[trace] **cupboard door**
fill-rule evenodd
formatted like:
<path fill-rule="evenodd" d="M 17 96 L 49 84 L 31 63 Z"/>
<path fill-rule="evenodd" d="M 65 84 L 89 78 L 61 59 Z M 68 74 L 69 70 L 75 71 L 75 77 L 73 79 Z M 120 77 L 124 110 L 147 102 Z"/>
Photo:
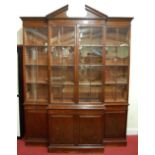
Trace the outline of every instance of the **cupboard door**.
<path fill-rule="evenodd" d="M 26 140 L 31 142 L 32 139 L 32 142 L 35 140 L 39 142 L 40 140 L 42 142 L 46 141 L 47 143 L 47 114 L 46 110 L 42 109 L 25 109 L 25 134 Z"/>
<path fill-rule="evenodd" d="M 104 135 L 105 139 L 112 138 L 110 139 L 125 138 L 126 136 L 126 128 L 127 112 L 125 111 L 107 111 L 105 114 L 105 132 L 104 132 L 105 134 Z"/>
<path fill-rule="evenodd" d="M 79 118 L 79 144 L 102 144 L 103 130 L 103 117 L 99 115 L 94 116 L 92 115 L 80 115 Z"/>
<path fill-rule="evenodd" d="M 52 144 L 74 144 L 74 134 L 73 136 L 74 128 L 74 120 L 72 115 L 67 115 L 68 114 L 64 115 L 53 115 L 49 116 L 49 143 Z"/>

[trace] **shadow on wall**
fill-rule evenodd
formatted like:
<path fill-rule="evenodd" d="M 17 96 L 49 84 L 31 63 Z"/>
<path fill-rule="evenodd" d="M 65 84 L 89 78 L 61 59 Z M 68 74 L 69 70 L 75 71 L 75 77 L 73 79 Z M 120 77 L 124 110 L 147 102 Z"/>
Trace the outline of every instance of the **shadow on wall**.
<path fill-rule="evenodd" d="M 22 45 L 23 43 L 23 29 L 21 27 L 17 32 L 17 45 Z"/>

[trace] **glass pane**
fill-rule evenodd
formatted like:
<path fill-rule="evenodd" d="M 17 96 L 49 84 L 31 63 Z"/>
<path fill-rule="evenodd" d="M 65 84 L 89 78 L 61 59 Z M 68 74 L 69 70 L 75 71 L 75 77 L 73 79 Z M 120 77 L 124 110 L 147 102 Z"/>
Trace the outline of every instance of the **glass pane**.
<path fill-rule="evenodd" d="M 128 57 L 129 47 L 123 46 L 125 47 L 121 46 L 123 47 L 117 47 L 117 64 L 128 65 Z"/>
<path fill-rule="evenodd" d="M 117 85 L 116 90 L 116 101 L 121 102 L 127 101 L 127 91 L 128 93 L 127 89 L 127 85 Z"/>
<path fill-rule="evenodd" d="M 51 94 L 52 102 L 61 102 L 59 101 L 64 102 L 74 102 L 74 86 L 70 85 L 52 85 L 52 92 Z"/>
<path fill-rule="evenodd" d="M 102 91 L 103 93 L 102 89 L 102 85 L 99 86 L 95 85 L 91 85 L 91 102 L 102 102 L 102 93 L 103 95 Z"/>
<path fill-rule="evenodd" d="M 88 65 L 81 65 L 79 68 L 79 84 L 85 83 L 86 84 L 90 84 L 90 78 L 89 80 L 90 76 L 90 70 Z"/>
<path fill-rule="evenodd" d="M 88 74 L 88 78 L 87 76 L 88 79 L 91 83 L 91 85 L 101 85 L 102 83 L 102 76 L 103 70 L 102 66 L 90 66 L 92 67 L 88 67 L 90 68 Z"/>
<path fill-rule="evenodd" d="M 52 46 L 51 51 L 52 65 L 73 65 L 74 57 L 74 48 L 72 47 L 53 47 Z"/>
<path fill-rule="evenodd" d="M 90 71 L 89 66 L 85 65 L 81 65 L 79 68 L 79 101 L 90 101 L 90 79 L 87 77 L 90 77 Z"/>
<path fill-rule="evenodd" d="M 51 97 L 52 101 L 57 102 L 58 102 L 62 101 L 63 97 L 62 95 L 64 95 L 62 93 L 63 85 L 52 85 L 51 89 L 52 89 L 51 93 Z"/>
<path fill-rule="evenodd" d="M 116 100 L 115 88 L 116 87 L 112 85 L 108 85 L 104 87 L 104 98 L 105 102 L 112 102 Z"/>
<path fill-rule="evenodd" d="M 103 71 L 101 70 L 103 70 L 102 66 L 96 66 L 98 67 L 94 66 L 91 66 L 90 69 L 90 73 L 88 78 L 89 78 L 91 86 L 91 91 L 90 89 L 91 93 L 91 99 L 92 103 L 94 101 L 101 102 L 102 100 L 102 91 L 103 93 L 102 88 L 102 75 Z"/>
<path fill-rule="evenodd" d="M 29 83 L 28 85 L 27 83 L 26 92 L 26 101 L 36 101 L 37 99 L 37 84 L 35 83 Z"/>
<path fill-rule="evenodd" d="M 53 66 L 51 72 L 51 80 L 52 92 L 51 96 L 52 100 L 52 102 L 60 102 L 58 101 L 64 102 L 69 101 L 73 102 L 74 96 L 74 68 L 71 66 L 61 66 L 63 67 L 57 66 Z"/>
<path fill-rule="evenodd" d="M 47 27 L 43 27 L 37 28 L 39 27 L 35 28 L 36 27 L 32 28 L 26 28 L 24 29 L 25 35 L 25 45 L 43 45 L 47 46 L 48 42 L 48 41 L 47 37 L 48 39 Z"/>
<path fill-rule="evenodd" d="M 64 84 L 69 85 L 73 85 L 74 83 L 74 67 L 68 66 L 70 67 L 67 66 L 62 68 L 64 69 L 64 71 L 63 75 L 64 73 L 64 82 L 63 80 Z"/>
<path fill-rule="evenodd" d="M 33 65 L 28 65 L 30 66 L 26 66 L 26 82 L 29 83 L 37 83 L 37 66 Z"/>
<path fill-rule="evenodd" d="M 79 30 L 79 39 L 80 37 L 79 41 L 81 45 L 101 45 L 103 44 L 102 39 L 102 27 L 80 27 Z"/>
<path fill-rule="evenodd" d="M 38 84 L 37 87 L 37 99 L 40 101 L 47 101 L 48 99 L 48 85 L 44 84 Z"/>
<path fill-rule="evenodd" d="M 46 47 L 27 47 L 26 50 L 26 64 L 29 65 L 33 64 L 34 66 L 34 64 L 41 65 L 47 65 L 48 63 L 47 59 L 48 60 L 47 56 L 48 54 L 48 48 Z"/>
<path fill-rule="evenodd" d="M 82 101 L 93 101 L 91 102 L 97 101 L 101 101 L 102 97 L 102 66 L 96 66 L 98 67 L 94 66 L 82 65 L 79 67 L 79 100 Z"/>
<path fill-rule="evenodd" d="M 48 75 L 47 68 L 48 70 L 47 66 L 38 66 L 38 71 L 37 82 L 40 83 L 46 83 L 47 85 L 48 81 Z"/>
<path fill-rule="evenodd" d="M 64 85 L 63 89 L 62 90 L 63 96 L 63 100 L 64 102 L 68 101 L 69 103 L 69 101 L 73 102 L 74 100 L 74 87 L 72 86 Z"/>
<path fill-rule="evenodd" d="M 79 49 L 79 63 L 82 64 L 102 64 L 102 48 L 100 47 L 91 47 L 81 46 Z"/>
<path fill-rule="evenodd" d="M 57 84 L 55 85 L 62 85 L 65 78 L 63 72 L 64 74 L 63 70 L 63 67 L 52 67 L 51 72 L 51 84 L 53 85 Z"/>
<path fill-rule="evenodd" d="M 115 27 L 108 27 L 107 29 L 106 40 L 106 44 L 109 45 L 115 45 L 124 46 L 128 46 L 129 44 L 129 28 L 127 27 L 113 28 Z"/>
<path fill-rule="evenodd" d="M 56 26 L 54 27 L 53 25 L 51 29 L 52 31 L 52 36 L 50 42 L 51 45 L 73 45 L 75 44 L 75 40 L 74 27 L 70 27 Z"/>
<path fill-rule="evenodd" d="M 53 84 L 57 84 L 61 85 L 59 84 L 73 85 L 74 83 L 74 68 L 70 66 L 63 67 L 53 66 L 51 72 L 51 83 Z"/>
<path fill-rule="evenodd" d="M 123 28 L 119 28 L 118 31 L 119 31 L 118 40 L 120 46 L 125 46 L 129 45 L 129 28 L 127 27 L 121 27 Z"/>
<path fill-rule="evenodd" d="M 128 54 L 129 48 L 127 46 L 117 47 L 112 47 L 108 46 L 110 47 L 106 47 L 106 64 L 109 65 L 128 65 Z"/>
<path fill-rule="evenodd" d="M 123 67 L 118 66 L 120 67 L 118 67 L 115 66 L 111 67 L 106 67 L 105 76 L 105 82 L 110 84 L 111 83 L 117 83 L 122 84 L 127 83 L 128 79 L 128 67 L 123 66 Z"/>
<path fill-rule="evenodd" d="M 116 28 L 109 27 L 107 28 L 106 39 L 106 45 L 114 45 L 118 44 L 117 39 L 117 32 Z"/>
<path fill-rule="evenodd" d="M 90 85 L 79 85 L 79 101 L 83 101 L 86 102 L 90 101 Z"/>
<path fill-rule="evenodd" d="M 127 89 L 127 85 L 109 85 L 105 86 L 105 91 L 104 89 L 105 93 L 105 102 L 126 102 L 127 100 L 127 91 L 128 93 Z"/>

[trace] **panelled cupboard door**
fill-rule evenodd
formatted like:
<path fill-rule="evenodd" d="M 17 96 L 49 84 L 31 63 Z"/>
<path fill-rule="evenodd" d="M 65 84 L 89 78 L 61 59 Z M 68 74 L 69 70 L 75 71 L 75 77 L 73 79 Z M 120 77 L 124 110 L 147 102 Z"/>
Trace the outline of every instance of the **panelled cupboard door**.
<path fill-rule="evenodd" d="M 104 127 L 105 125 L 104 138 L 107 139 L 122 139 L 124 138 L 125 140 L 126 136 L 126 126 L 127 116 L 127 112 L 125 111 L 107 111 L 105 114 L 105 122 Z"/>
<path fill-rule="evenodd" d="M 50 116 L 49 117 L 49 143 L 52 144 L 74 144 L 74 119 L 72 115 L 52 115 Z"/>
<path fill-rule="evenodd" d="M 47 142 L 47 133 L 48 135 L 47 128 L 47 115 L 46 110 L 42 109 L 25 109 L 25 129 L 26 133 L 25 137 L 28 142 Z"/>
<path fill-rule="evenodd" d="M 103 140 L 103 117 L 100 115 L 92 116 L 94 115 L 80 115 L 79 118 L 79 144 L 83 145 L 86 144 L 102 144 Z"/>

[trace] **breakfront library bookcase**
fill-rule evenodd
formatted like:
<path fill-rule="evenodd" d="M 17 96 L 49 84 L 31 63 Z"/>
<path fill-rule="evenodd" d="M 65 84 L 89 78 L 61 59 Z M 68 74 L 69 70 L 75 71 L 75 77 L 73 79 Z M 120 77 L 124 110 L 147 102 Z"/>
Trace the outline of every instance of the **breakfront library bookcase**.
<path fill-rule="evenodd" d="M 129 77 L 130 49 L 130 25 L 132 18 L 127 17 L 110 17 L 86 5 L 85 9 L 87 13 L 87 17 L 77 18 L 67 17 L 68 4 L 44 17 L 21 17 L 23 24 L 23 46 L 24 52 L 23 56 L 24 84 L 24 100 L 25 122 L 25 140 L 27 144 L 46 144 L 49 151 L 80 150 L 92 150 L 103 149 L 105 145 L 126 145 L 126 131 L 128 104 Z"/>

